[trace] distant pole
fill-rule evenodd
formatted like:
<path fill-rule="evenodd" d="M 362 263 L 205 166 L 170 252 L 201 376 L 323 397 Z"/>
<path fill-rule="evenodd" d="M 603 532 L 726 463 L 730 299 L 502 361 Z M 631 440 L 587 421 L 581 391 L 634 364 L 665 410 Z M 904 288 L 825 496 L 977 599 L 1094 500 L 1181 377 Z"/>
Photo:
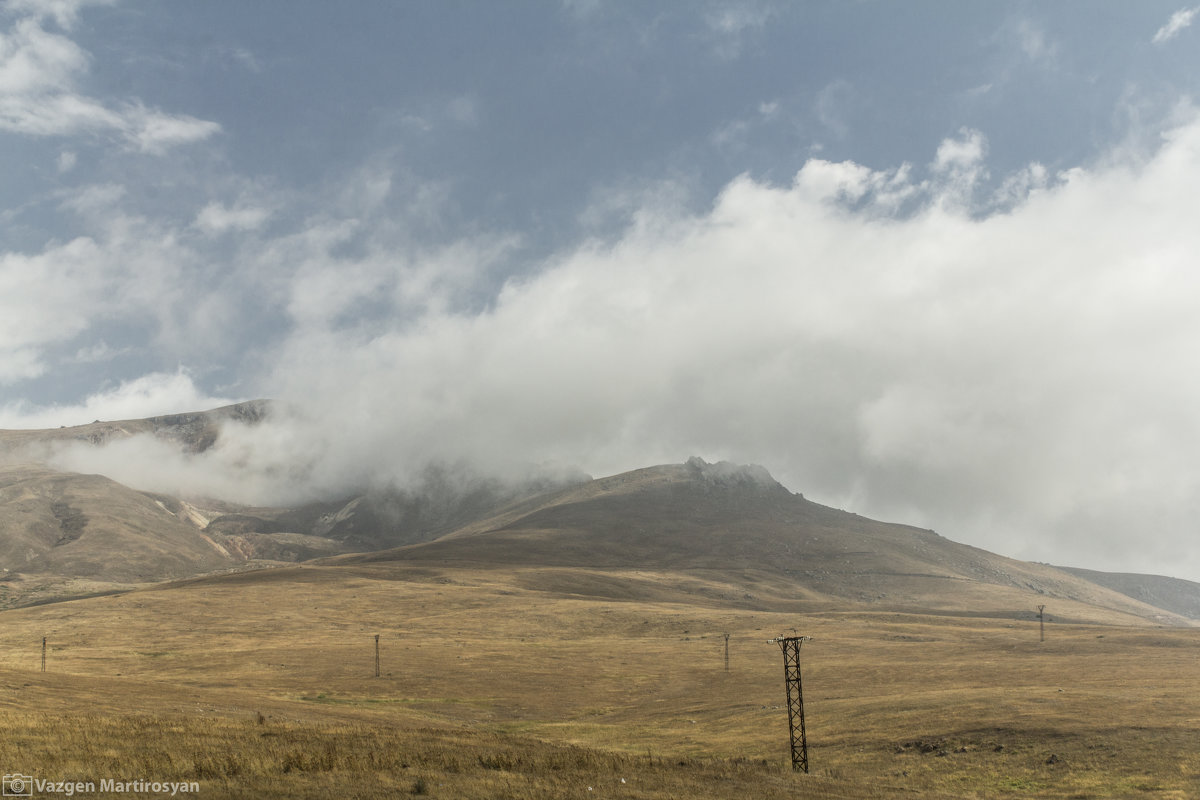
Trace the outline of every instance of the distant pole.
<path fill-rule="evenodd" d="M 1040 633 L 1040 641 L 1045 642 L 1044 629 L 1044 613 L 1045 605 L 1038 605 L 1038 613 Z"/>
<path fill-rule="evenodd" d="M 44 636 L 42 640 L 41 668 L 43 674 L 46 670 L 46 662 L 47 642 L 47 638 Z"/>
<path fill-rule="evenodd" d="M 730 635 L 727 631 L 724 635 L 724 664 L 725 672 L 729 673 L 729 641 Z"/>
<path fill-rule="evenodd" d="M 380 667 L 380 635 L 376 634 L 374 638 L 375 640 L 375 677 L 380 677 L 381 672 Z"/>
<path fill-rule="evenodd" d="M 781 636 L 771 641 L 779 644 L 784 657 L 785 681 L 787 696 L 791 759 L 793 770 L 808 773 L 809 769 L 799 654 L 802 642 L 812 639 L 807 636 L 797 636 L 785 637 Z"/>

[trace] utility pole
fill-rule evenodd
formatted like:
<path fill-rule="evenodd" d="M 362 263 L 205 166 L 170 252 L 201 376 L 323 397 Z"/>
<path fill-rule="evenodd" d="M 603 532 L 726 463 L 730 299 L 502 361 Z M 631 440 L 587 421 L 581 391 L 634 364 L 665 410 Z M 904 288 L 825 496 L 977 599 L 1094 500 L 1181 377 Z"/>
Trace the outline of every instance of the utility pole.
<path fill-rule="evenodd" d="M 381 672 L 380 667 L 380 634 L 374 635 L 375 641 L 375 677 L 380 677 Z"/>
<path fill-rule="evenodd" d="M 809 770 L 800 663 L 799 656 L 802 642 L 812 640 L 807 636 L 781 636 L 771 641 L 780 645 L 784 658 L 785 682 L 787 697 L 791 763 L 794 771 L 802 771 L 807 774 Z"/>
<path fill-rule="evenodd" d="M 1040 631 L 1040 641 L 1045 642 L 1044 629 L 1044 613 L 1045 605 L 1037 605 Z"/>
<path fill-rule="evenodd" d="M 724 664 L 725 672 L 729 673 L 729 641 L 730 635 L 727 631 L 724 635 Z"/>
<path fill-rule="evenodd" d="M 42 640 L 41 668 L 43 674 L 46 670 L 47 637 L 44 636 Z"/>

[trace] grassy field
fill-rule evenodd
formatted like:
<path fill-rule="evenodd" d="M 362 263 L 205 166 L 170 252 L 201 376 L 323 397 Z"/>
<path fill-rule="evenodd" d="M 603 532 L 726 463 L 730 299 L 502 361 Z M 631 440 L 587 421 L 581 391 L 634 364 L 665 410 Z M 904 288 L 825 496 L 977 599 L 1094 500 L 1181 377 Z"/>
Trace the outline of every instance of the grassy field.
<path fill-rule="evenodd" d="M 1030 619 L 935 616 L 817 603 L 755 608 L 727 601 L 738 588 L 716 582 L 685 600 L 678 575 L 416 568 L 382 565 L 288 569 L 0 612 L 0 769 L 52 780 L 198 780 L 203 797 L 498 797 L 1129 798 L 1200 797 L 1200 629 L 1048 624 L 1045 643 Z M 802 651 L 812 774 L 794 775 L 788 765 L 781 654 L 770 638 L 793 630 L 814 637 Z M 375 677 L 375 634 L 380 634 L 381 676 Z M 724 669 L 724 632 L 730 633 L 730 671 Z M 47 637 L 47 671 L 41 672 L 41 637 Z M 590 586 L 589 594 L 571 594 L 571 585 Z"/>

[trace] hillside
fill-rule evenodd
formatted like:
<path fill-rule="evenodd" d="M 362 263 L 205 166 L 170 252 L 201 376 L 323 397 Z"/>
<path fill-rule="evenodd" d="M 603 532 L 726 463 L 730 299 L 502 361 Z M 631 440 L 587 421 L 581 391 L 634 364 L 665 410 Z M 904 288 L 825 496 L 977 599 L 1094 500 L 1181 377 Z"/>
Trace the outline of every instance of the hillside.
<path fill-rule="evenodd" d="M 293 507 L 246 507 L 205 496 L 173 496 L 131 488 L 103 476 L 72 473 L 52 468 L 45 462 L 58 444 L 82 442 L 98 447 L 134 437 L 151 436 L 195 455 L 210 449 L 226 431 L 227 423 L 258 424 L 274 413 L 270 401 L 257 400 L 211 410 L 39 430 L 0 430 L 0 580 L 0 607 L 198 575 L 217 570 L 264 567 L 343 553 L 372 551 L 436 538 L 518 499 L 591 479 L 587 475 L 567 474 L 549 479 L 503 482 L 437 464 L 426 468 L 409 487 L 377 488 L 335 499 L 317 498 Z"/>
<path fill-rule="evenodd" d="M 112 596 L 0 611 L 0 760 L 36 777 L 152 776 L 157 780 L 198 780 L 203 798 L 298 798 L 358 797 L 511 798 L 812 798 L 818 800 L 1077 798 L 1120 800 L 1196 797 L 1200 776 L 1194 737 L 1200 713 L 1200 630 L 1146 626 L 1048 625 L 1044 643 L 1034 620 L 909 613 L 846 604 L 765 610 L 692 593 L 670 601 L 591 597 L 527 586 L 541 569 L 383 563 L 330 566 L 304 565 L 202 578 Z M 791 772 L 780 648 L 767 640 L 792 630 L 813 637 L 802 652 L 812 775 Z M 40 671 L 42 637 L 48 637 L 47 671 Z"/>
<path fill-rule="evenodd" d="M 334 501 L 315 502 L 292 508 L 241 507 L 208 498 L 185 499 L 132 489 L 103 476 L 61 472 L 36 464 L 0 464 L 0 580 L 7 584 L 0 594 L 0 606 L 188 577 L 219 570 L 259 568 L 344 553 L 362 552 L 431 539 L 540 488 L 481 481 L 463 486 L 432 471 L 416 489 L 372 492 Z"/>
<path fill-rule="evenodd" d="M 208 411 L 36 431 L 0 431 L 0 565 L 5 584 L 0 606 L 224 571 L 335 557 L 335 564 L 374 563 L 461 565 L 477 569 L 520 567 L 531 585 L 571 593 L 640 596 L 695 594 L 735 598 L 744 605 L 782 607 L 802 601 L 1031 619 L 1040 604 L 1060 619 L 1186 625 L 1200 618 L 1200 585 L 1136 576 L 1106 576 L 1018 561 L 951 541 L 931 531 L 882 522 L 816 504 L 780 485 L 764 468 L 691 460 L 593 480 L 580 473 L 538 483 L 506 481 L 432 464 L 411 484 L 283 508 L 247 508 L 204 497 L 175 497 L 139 491 L 101 476 L 59 472 L 32 460 L 46 444 L 81 440 L 100 446 L 117 439 L 148 434 L 196 454 L 216 444 L 226 422 L 259 423 L 273 414 L 269 401 L 255 401 Z"/>
<path fill-rule="evenodd" d="M 1030 616 L 1038 604 L 1053 605 L 1055 614 L 1080 619 L 1121 618 L 1167 624 L 1189 624 L 1183 615 L 1156 607 L 1055 568 L 1011 559 L 946 539 L 931 531 L 878 521 L 816 504 L 778 484 L 764 469 L 691 459 L 685 464 L 656 466 L 598 480 L 516 504 L 429 543 L 338 559 L 331 563 L 405 562 L 598 570 L 635 577 L 640 571 L 689 573 L 744 586 L 755 601 L 763 591 L 777 597 L 834 599 L 902 609 L 921 609 L 960 613 Z"/>
<path fill-rule="evenodd" d="M 256 423 L 266 418 L 271 413 L 272 403 L 267 400 L 253 400 L 205 411 L 164 415 L 141 419 L 110 421 L 97 420 L 89 424 L 56 428 L 19 430 L 0 429 L 0 454 L 22 454 L 32 448 L 35 456 L 38 448 L 59 442 L 78 441 L 99 445 L 112 441 L 148 434 L 167 441 L 176 443 L 186 452 L 200 453 L 212 446 L 218 438 L 221 425 L 227 422 Z"/>
<path fill-rule="evenodd" d="M 98 475 L 76 475 L 28 466 L 0 467 L 0 560 L 4 573 L 29 573 L 91 578 L 120 583 L 137 583 L 185 576 L 230 565 L 234 559 L 193 524 L 182 521 L 160 501 Z"/>
<path fill-rule="evenodd" d="M 1185 580 L 1163 576 L 1132 573 L 1111 573 L 1071 567 L 1058 567 L 1063 571 L 1146 603 L 1195 620 L 1200 620 L 1200 584 Z"/>
<path fill-rule="evenodd" d="M 1194 743 L 1199 632 L 1186 617 L 1199 586 L 1146 576 L 1113 576 L 1025 563 L 954 542 L 928 530 L 877 521 L 812 502 L 777 483 L 764 468 L 690 460 L 592 480 L 515 487 L 433 468 L 413 486 L 289 508 L 249 508 L 138 491 L 105 478 L 10 462 L 0 473 L 0 652 L 0 757 L 36 776 L 101 776 L 120 766 L 155 778 L 195 780 L 210 797 L 331 797 L 350 784 L 361 797 L 678 797 L 951 798 L 1186 797 L 1200 785 Z M 797 775 L 786 764 L 787 729 L 777 634 L 813 636 L 802 652 L 813 774 Z M 1049 613 L 1044 642 L 1035 615 L 1039 604 Z M 102 591 L 106 596 L 34 602 Z"/>
<path fill-rule="evenodd" d="M 1072 625 L 1053 619 L 1042 642 L 1037 621 L 957 613 L 898 613 L 893 609 L 811 599 L 765 608 L 698 592 L 670 592 L 682 574 L 638 572 L 651 598 L 584 595 L 601 582 L 627 580 L 620 571 L 379 561 L 295 566 L 197 578 L 111 596 L 0 611 L 0 759 L 36 776 L 152 775 L 161 780 L 197 780 L 203 797 L 331 798 L 353 786 L 352 797 L 519 798 L 811 798 L 818 800 L 1077 798 L 1116 800 L 1195 797 L 1200 780 L 1194 737 L 1200 712 L 1200 630 L 1142 625 Z M 793 774 L 788 765 L 788 728 L 779 647 L 768 640 L 791 631 L 813 637 L 802 650 L 811 774 Z M 571 584 L 548 585 L 547 574 L 571 577 Z M 41 671 L 42 637 L 48 640 L 46 671 Z"/>

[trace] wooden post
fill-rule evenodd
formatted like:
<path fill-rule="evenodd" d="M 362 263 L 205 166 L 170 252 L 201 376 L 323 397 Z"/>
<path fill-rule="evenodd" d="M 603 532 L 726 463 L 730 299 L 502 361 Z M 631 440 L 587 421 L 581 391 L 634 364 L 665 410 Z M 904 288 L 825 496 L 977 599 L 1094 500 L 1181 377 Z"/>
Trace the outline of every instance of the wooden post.
<path fill-rule="evenodd" d="M 376 633 L 375 638 L 375 677 L 380 677 L 381 673 L 380 666 L 380 635 Z"/>

